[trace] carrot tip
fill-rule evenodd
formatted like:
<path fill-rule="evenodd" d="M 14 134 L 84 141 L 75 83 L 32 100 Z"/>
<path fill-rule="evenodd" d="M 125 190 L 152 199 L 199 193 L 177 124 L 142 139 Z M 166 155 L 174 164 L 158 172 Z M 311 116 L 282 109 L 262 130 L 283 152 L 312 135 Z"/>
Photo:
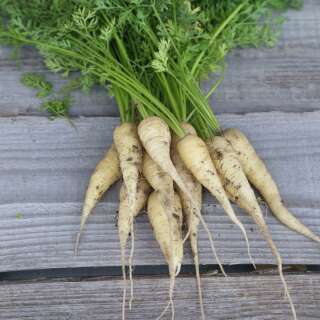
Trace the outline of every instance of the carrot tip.
<path fill-rule="evenodd" d="M 183 244 L 186 242 L 190 235 L 190 227 L 188 231 L 188 232 L 183 239 Z"/>
<path fill-rule="evenodd" d="M 158 320 L 162 319 L 164 315 L 167 311 L 171 304 L 171 301 L 169 301 L 166 306 L 162 312 L 158 317 L 156 320 Z"/>
<path fill-rule="evenodd" d="M 175 276 L 178 276 L 181 270 L 181 263 L 179 263 L 176 268 Z"/>
<path fill-rule="evenodd" d="M 79 231 L 78 233 L 77 231 L 75 246 L 74 251 L 74 255 L 77 256 L 79 255 L 79 247 L 80 243 L 81 231 Z"/>

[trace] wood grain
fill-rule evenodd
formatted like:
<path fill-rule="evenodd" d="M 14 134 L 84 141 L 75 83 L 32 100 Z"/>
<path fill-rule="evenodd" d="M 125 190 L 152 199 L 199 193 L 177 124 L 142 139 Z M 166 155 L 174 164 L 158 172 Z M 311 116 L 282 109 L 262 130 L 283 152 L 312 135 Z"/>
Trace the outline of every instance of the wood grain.
<path fill-rule="evenodd" d="M 286 13 L 287 21 L 283 26 L 283 33 L 276 47 L 272 49 L 251 49 L 235 50 L 227 60 L 228 68 L 223 82 L 216 95 L 212 97 L 211 104 L 216 112 L 245 113 L 251 112 L 278 111 L 293 112 L 319 110 L 320 91 L 318 90 L 320 83 L 320 2 L 316 0 L 306 0 L 303 11 L 291 11 Z"/>
<path fill-rule="evenodd" d="M 114 127 L 119 123 L 118 118 L 82 118 L 74 121 L 75 129 L 65 120 L 51 121 L 41 117 L 19 117 L 15 118 L 0 118 L 0 204 L 10 203 L 51 202 L 55 203 L 64 202 L 81 202 L 88 179 L 93 169 L 106 150 L 111 144 Z M 268 167 L 278 183 L 284 199 L 289 206 L 319 208 L 320 204 L 319 190 L 320 182 L 319 157 L 320 151 L 320 112 L 299 114 L 267 113 L 244 115 L 223 115 L 219 116 L 222 127 L 236 127 L 242 129 L 248 135 L 260 156 L 266 161 Z M 108 201 L 117 201 L 117 195 L 113 191 L 108 196 Z"/>
<path fill-rule="evenodd" d="M 316 0 L 305 0 L 304 9 L 300 11 L 290 11 L 285 14 L 288 20 L 283 27 L 283 34 L 275 49 L 253 49 L 235 50 L 228 59 L 228 67 L 223 84 L 210 102 L 217 113 L 227 112 L 234 113 L 239 113 L 271 111 L 288 111 L 293 112 L 319 110 L 320 102 L 320 93 L 318 89 L 320 85 L 320 2 Z M 15 115 L 45 115 L 38 111 L 39 102 L 36 98 L 33 91 L 22 86 L 19 81 L 22 72 L 33 70 L 48 74 L 37 53 L 29 49 L 23 51 L 22 57 L 21 70 L 16 67 L 16 63 L 8 58 L 10 51 L 6 48 L 0 48 L 0 115 L 10 116 Z M 101 116 L 116 116 L 117 112 L 114 101 L 108 97 L 104 89 L 95 88 L 92 95 L 87 96 L 79 92 L 75 94 L 73 107 L 71 111 L 72 115 Z M 59 88 L 65 82 L 56 75 L 49 74 L 48 78 Z M 205 83 L 204 89 L 208 88 L 209 84 Z"/>
<path fill-rule="evenodd" d="M 53 320 L 76 320 L 80 319 L 103 320 L 121 319 L 121 296 L 122 282 L 118 280 L 107 280 L 103 281 L 59 282 L 0 285 L 0 320 L 38 320 L 42 319 Z M 203 277 L 205 309 L 208 319 L 226 320 L 224 319 L 286 320 L 291 319 L 290 309 L 284 298 L 282 288 L 278 276 L 242 276 L 225 278 L 215 277 Z M 166 304 L 168 284 L 167 278 L 146 278 L 142 279 L 135 279 L 135 298 L 132 311 L 128 313 L 128 319 L 146 319 L 155 319 L 162 311 Z M 299 320 L 318 319 L 320 315 L 319 309 L 320 297 L 320 274 L 310 274 L 308 275 L 290 275 L 286 277 L 296 309 Z M 194 278 L 177 278 L 175 298 L 176 315 L 175 319 L 200 319 L 195 282 Z M 163 319 L 171 319 L 169 312 Z"/>
<path fill-rule="evenodd" d="M 75 120 L 76 130 L 66 121 L 60 120 L 52 122 L 42 117 L 0 118 L 0 271 L 65 267 L 119 265 L 119 247 L 115 222 L 117 206 L 117 188 L 113 188 L 98 207 L 90 220 L 83 238 L 80 257 L 73 256 L 74 235 L 78 229 L 83 195 L 91 172 L 107 146 L 111 143 L 112 129 L 118 122 L 118 118 L 91 118 Z M 224 126 L 235 126 L 241 128 L 248 134 L 259 153 L 265 160 L 279 186 L 286 203 L 302 221 L 320 235 L 319 197 L 320 177 L 319 159 L 320 149 L 320 112 L 302 114 L 260 113 L 243 116 L 237 115 L 225 115 L 218 117 Z M 211 229 L 215 231 L 219 253 L 223 262 L 227 264 L 248 263 L 245 245 L 241 233 L 228 219 L 211 197 L 206 194 L 204 198 L 203 214 Z M 286 264 L 320 264 L 320 251 L 318 245 L 281 226 L 268 212 L 267 221 Z M 146 216 L 138 218 L 136 225 L 136 244 L 135 265 L 164 264 L 162 256 L 154 239 Z M 248 231 L 253 253 L 257 263 L 275 263 L 260 235 L 248 216 L 239 210 L 236 210 Z M 201 263 L 215 263 L 210 252 L 206 236 L 203 232 L 200 237 Z M 186 249 L 185 263 L 191 263 L 188 249 Z"/>
<path fill-rule="evenodd" d="M 21 61 L 18 68 L 17 63 L 10 58 L 10 48 L 6 47 L 0 47 L 0 116 L 32 115 L 47 116 L 46 112 L 38 110 L 42 102 L 36 96 L 36 91 L 26 87 L 20 82 L 21 75 L 26 72 L 35 72 L 45 75 L 46 79 L 54 85 L 54 89 L 57 91 L 68 82 L 57 74 L 50 73 L 44 65 L 41 58 L 35 49 L 27 47 L 22 50 L 21 55 Z M 108 94 L 105 88 L 98 87 L 94 87 L 90 95 L 86 94 L 79 90 L 72 93 L 73 99 L 72 106 L 69 113 L 74 116 L 117 116 L 118 112 L 115 102 Z"/>

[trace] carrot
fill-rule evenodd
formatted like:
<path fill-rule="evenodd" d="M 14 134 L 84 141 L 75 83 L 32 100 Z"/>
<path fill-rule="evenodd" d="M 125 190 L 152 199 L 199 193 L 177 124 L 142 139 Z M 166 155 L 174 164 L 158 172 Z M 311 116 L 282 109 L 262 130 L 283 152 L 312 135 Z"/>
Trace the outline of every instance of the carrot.
<path fill-rule="evenodd" d="M 142 157 L 142 149 L 137 132 L 137 128 L 135 124 L 129 123 L 124 123 L 114 129 L 114 141 L 118 154 L 119 160 L 124 182 L 128 193 L 129 209 L 133 206 L 136 198 L 137 186 L 141 169 Z"/>
<path fill-rule="evenodd" d="M 193 256 L 196 274 L 199 301 L 201 313 L 201 318 L 205 320 L 205 314 L 204 310 L 202 293 L 202 289 L 199 266 L 198 241 L 198 227 L 200 219 L 195 209 L 186 194 L 182 192 L 181 188 L 177 188 L 178 193 L 180 197 L 184 216 L 186 221 L 190 243 L 191 249 Z M 172 142 L 171 155 L 173 163 L 177 171 L 180 176 L 196 202 L 197 207 L 200 208 L 202 207 L 202 187 L 200 183 L 195 179 L 191 173 L 186 167 L 180 157 L 177 150 L 176 146 L 180 139 L 177 135 L 173 134 L 172 137 Z M 182 126 L 187 134 L 196 134 L 195 129 L 191 125 L 187 123 L 183 123 Z"/>
<path fill-rule="evenodd" d="M 138 127 L 138 132 L 141 142 L 148 154 L 152 159 L 163 171 L 169 175 L 172 179 L 179 187 L 182 190 L 191 198 L 190 192 L 188 191 L 181 178 L 178 174 L 171 160 L 170 155 L 171 134 L 168 126 L 165 121 L 158 117 L 149 117 L 141 121 Z"/>
<path fill-rule="evenodd" d="M 182 207 L 188 230 L 190 243 L 194 261 L 197 282 L 199 301 L 202 319 L 205 319 L 204 307 L 203 306 L 202 289 L 199 266 L 198 241 L 198 232 L 199 218 L 196 211 L 190 202 L 189 198 L 178 188 L 178 192 L 181 200 Z M 179 174 L 190 191 L 198 206 L 200 208 L 202 204 L 202 188 L 201 184 L 196 181 L 184 165 L 182 161 L 177 159 L 177 153 L 175 152 L 172 156 L 173 162 Z"/>
<path fill-rule="evenodd" d="M 80 229 L 77 235 L 75 247 L 75 252 L 77 255 L 79 247 L 80 238 L 86 223 L 92 211 L 105 192 L 109 189 L 111 185 L 121 178 L 121 174 L 119 161 L 116 149 L 113 144 L 106 153 L 102 160 L 98 164 L 95 169 L 90 179 L 89 184 L 87 188 L 84 202 L 80 224 Z"/>
<path fill-rule="evenodd" d="M 190 192 L 179 175 L 171 160 L 170 156 L 171 134 L 168 126 L 160 117 L 149 117 L 140 122 L 138 129 L 138 134 L 143 145 L 148 154 L 161 169 L 170 176 L 181 190 L 189 199 L 205 229 L 209 238 L 212 251 L 215 256 L 223 274 L 226 275 L 218 258 L 213 244 L 213 240 L 210 231 L 206 225 L 201 215 L 200 208 L 197 207 L 196 202 L 193 198 Z"/>
<path fill-rule="evenodd" d="M 165 229 L 166 235 L 166 241 L 160 246 L 163 251 L 169 266 L 170 278 L 170 285 L 169 302 L 167 306 L 159 317 L 159 320 L 171 304 L 173 309 L 173 302 L 172 298 L 175 278 L 180 272 L 181 263 L 177 264 L 174 259 L 174 254 L 168 254 L 171 252 L 175 252 L 175 241 L 178 236 L 174 234 L 177 232 L 177 223 L 175 213 L 177 209 L 175 205 L 177 201 L 173 187 L 173 181 L 169 174 L 165 173 L 151 158 L 146 152 L 143 157 L 142 168 L 143 175 L 144 175 L 154 190 L 156 195 L 155 203 L 159 202 L 161 207 L 161 212 L 164 212 L 166 216 L 166 222 L 162 221 L 164 217 L 157 219 L 152 217 L 157 211 L 151 212 L 152 225 L 160 223 L 158 227 L 161 233 L 161 225 Z M 177 211 L 181 212 L 181 208 Z M 154 231 L 155 235 L 158 232 Z M 174 316 L 174 309 L 172 313 Z M 157 240 L 159 241 L 156 235 Z M 179 204 L 180 208 L 181 204 Z"/>
<path fill-rule="evenodd" d="M 118 217 L 118 228 L 120 244 L 121 253 L 121 257 L 122 273 L 124 281 L 123 297 L 122 310 L 122 316 L 125 320 L 125 313 L 126 291 L 126 282 L 125 259 L 125 252 L 127 240 L 132 226 L 133 222 L 130 211 L 128 198 L 129 198 L 126 187 L 123 183 L 120 190 L 119 212 Z M 145 206 L 147 202 L 148 197 L 151 191 L 151 187 L 144 178 L 140 178 L 138 183 L 136 195 L 136 200 L 132 209 L 133 213 L 133 217 L 135 218 Z M 133 295 L 132 268 L 132 261 L 129 261 L 129 273 L 130 277 L 131 297 L 129 305 L 131 306 Z"/>
<path fill-rule="evenodd" d="M 169 229 L 169 240 L 171 243 L 171 250 L 173 250 L 173 217 L 172 215 L 174 203 L 174 195 L 173 182 L 172 178 L 159 167 L 151 158 L 147 153 L 144 153 L 142 165 L 142 173 L 154 190 L 158 193 L 158 197 L 161 205 L 163 209 L 167 216 L 168 223 Z M 173 262 L 172 260 L 170 266 L 173 267 Z M 170 257 L 173 257 L 172 253 Z"/>
<path fill-rule="evenodd" d="M 219 202 L 233 223 L 234 223 L 239 227 L 243 234 L 247 243 L 248 253 L 250 259 L 254 265 L 253 259 L 250 254 L 249 243 L 246 232 L 241 222 L 240 222 L 235 214 L 227 196 L 224 190 L 221 182 L 210 156 L 206 143 L 199 137 L 195 135 L 187 135 L 182 139 L 181 139 L 177 145 L 177 149 L 180 156 L 186 166 L 194 176 Z"/>
<path fill-rule="evenodd" d="M 130 233 L 132 221 L 129 211 L 128 202 L 128 196 L 127 189 L 123 183 L 120 190 L 120 195 L 118 219 L 118 226 L 120 245 L 122 249 L 126 247 L 127 240 Z M 148 197 L 151 191 L 151 187 L 144 177 L 140 177 L 138 182 L 136 196 L 136 200 L 133 207 L 134 219 L 145 206 L 147 202 Z"/>
<path fill-rule="evenodd" d="M 174 194 L 173 181 L 171 177 L 160 168 L 151 158 L 147 153 L 144 153 L 143 158 L 142 167 L 142 171 L 143 175 L 154 190 L 158 192 L 160 201 L 163 208 L 168 215 L 169 226 L 170 224 L 170 218 L 172 219 L 170 212 L 172 212 L 174 201 Z"/>
<path fill-rule="evenodd" d="M 124 183 L 127 191 L 127 197 L 128 207 L 130 214 L 130 220 L 133 221 L 134 217 L 134 209 L 137 196 L 137 188 L 141 170 L 142 156 L 142 149 L 137 132 L 137 128 L 135 124 L 125 122 L 118 126 L 114 131 L 114 143 L 117 150 Z M 130 276 L 131 279 L 131 263 L 133 258 L 134 246 L 134 226 L 131 222 L 131 248 L 129 260 Z M 130 301 L 134 298 L 132 296 Z"/>
<path fill-rule="evenodd" d="M 317 242 L 320 242 L 320 237 L 315 234 L 307 227 L 298 220 L 284 205 L 277 186 L 262 160 L 258 155 L 249 141 L 241 131 L 237 129 L 229 129 L 224 132 L 225 138 L 229 141 L 236 152 L 244 172 L 248 179 L 261 194 L 276 218 L 285 225 L 295 231 Z"/>
<path fill-rule="evenodd" d="M 180 199 L 178 195 L 174 193 L 174 203 L 173 210 L 168 213 L 172 215 L 172 239 L 170 239 L 170 230 L 169 222 L 167 218 L 167 214 L 161 204 L 160 194 L 157 192 L 153 192 L 150 196 L 148 202 L 148 215 L 155 237 L 168 264 L 170 277 L 169 301 L 172 311 L 172 320 L 174 317 L 174 313 L 173 294 L 175 282 L 175 278 L 181 267 L 183 256 L 182 225 L 182 212 Z M 164 309 L 163 315 L 167 308 Z"/>
<path fill-rule="evenodd" d="M 225 190 L 227 191 L 230 198 L 250 215 L 258 226 L 263 236 L 271 249 L 272 253 L 276 259 L 281 280 L 290 304 L 294 319 L 296 319 L 296 313 L 282 270 L 282 260 L 277 248 L 273 241 L 262 213 L 254 193 L 242 169 L 242 166 L 239 161 L 236 153 L 226 139 L 222 137 L 215 137 L 210 141 L 210 145 L 212 152 L 212 157 L 218 171 L 222 179 Z"/>

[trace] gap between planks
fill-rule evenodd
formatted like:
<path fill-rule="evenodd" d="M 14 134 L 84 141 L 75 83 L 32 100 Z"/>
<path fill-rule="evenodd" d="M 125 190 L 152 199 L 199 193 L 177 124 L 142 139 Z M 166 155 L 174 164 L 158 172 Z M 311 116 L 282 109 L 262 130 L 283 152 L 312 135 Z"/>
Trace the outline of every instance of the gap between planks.
<path fill-rule="evenodd" d="M 121 280 L 98 280 L 94 281 L 54 281 L 42 283 L 12 284 L 0 286 L 0 320 L 30 319 L 35 320 L 45 319 L 49 320 L 64 319 L 77 319 L 111 320 L 120 318 L 121 310 L 121 296 L 123 284 Z M 288 320 L 291 316 L 289 307 L 284 298 L 283 289 L 278 276 L 242 276 L 229 278 L 217 277 L 202 277 L 205 309 L 209 319 L 224 319 Z M 168 277 L 152 278 L 138 278 L 134 279 L 135 293 L 135 298 L 132 311 L 128 313 L 128 319 L 141 319 L 141 314 L 145 320 L 156 318 L 167 303 Z M 306 274 L 304 275 L 285 275 L 300 320 L 319 319 L 320 287 L 320 274 Z M 176 319 L 199 319 L 199 310 L 195 279 L 187 277 L 178 277 L 176 283 L 175 297 L 176 313 Z"/>

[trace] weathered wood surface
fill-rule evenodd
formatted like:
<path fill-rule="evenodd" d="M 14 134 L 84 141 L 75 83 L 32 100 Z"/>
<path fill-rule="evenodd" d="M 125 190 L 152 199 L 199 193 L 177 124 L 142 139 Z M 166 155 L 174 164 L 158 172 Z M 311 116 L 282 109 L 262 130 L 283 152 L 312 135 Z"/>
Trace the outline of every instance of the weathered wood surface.
<path fill-rule="evenodd" d="M 286 14 L 288 19 L 283 28 L 283 34 L 276 48 L 270 49 L 254 49 L 236 50 L 228 59 L 229 67 L 225 76 L 225 80 L 215 96 L 211 99 L 211 103 L 217 113 L 225 112 L 236 113 L 243 113 L 261 111 L 288 111 L 293 112 L 319 110 L 320 102 L 320 93 L 318 89 L 320 85 L 320 65 L 319 61 L 320 41 L 320 2 L 316 0 L 305 0 L 305 8 L 300 11 L 291 11 Z M 32 70 L 47 73 L 38 55 L 32 50 L 24 50 L 21 71 L 16 68 L 16 63 L 8 58 L 9 50 L 5 48 L 0 48 L 0 115 L 26 115 L 45 114 L 38 111 L 39 102 L 36 98 L 33 91 L 22 86 L 18 81 L 23 72 Z M 93 95 L 87 96 L 79 92 L 75 94 L 75 99 L 72 115 L 88 115 L 92 116 L 103 115 L 113 116 L 118 114 L 113 100 L 108 97 L 103 89 L 95 89 Z M 50 74 L 49 77 L 58 88 L 63 82 L 59 77 Z"/>
<path fill-rule="evenodd" d="M 118 235 L 115 223 L 117 203 L 104 203 L 98 206 L 94 214 L 91 218 L 83 235 L 79 256 L 74 255 L 75 234 L 78 230 L 81 207 L 81 203 L 64 203 L 60 204 L 45 203 L 1 205 L 0 250 L 0 271 L 9 271 L 54 268 L 108 266 L 120 266 L 120 255 Z M 216 236 L 216 245 L 221 261 L 225 264 L 250 264 L 242 234 L 229 220 L 221 209 L 212 205 L 204 205 L 202 212 L 210 230 L 214 231 Z M 319 246 L 281 225 L 269 215 L 266 220 L 269 226 L 273 237 L 281 253 L 285 264 L 320 264 Z M 146 215 L 137 218 L 135 230 L 136 234 L 134 265 L 165 265 L 164 260 L 158 245 L 155 240 Z M 265 242 L 260 235 L 257 228 L 245 214 L 237 210 L 240 218 L 248 232 L 252 254 L 257 264 L 276 264 Z M 320 230 L 320 220 L 318 211 L 310 208 L 297 208 L 292 208 L 298 217 L 319 234 Z M 204 264 L 216 264 L 210 249 L 206 234 L 202 231 L 199 239 L 200 261 Z M 192 263 L 189 247 L 186 244 L 184 261 L 187 265 Z"/>
<path fill-rule="evenodd" d="M 55 203 L 64 202 L 81 202 L 88 179 L 93 169 L 111 143 L 114 128 L 119 122 L 118 118 L 101 117 L 93 118 L 81 118 L 74 121 L 76 129 L 64 120 L 51 121 L 42 117 L 19 117 L 15 118 L 0 118 L 0 204 L 10 203 L 51 202 Z M 308 207 L 316 209 L 320 206 L 319 188 L 320 182 L 319 156 L 320 152 L 320 112 L 299 114 L 273 113 L 260 113 L 244 115 L 223 115 L 219 116 L 222 127 L 238 127 L 247 133 L 260 156 L 264 159 L 278 184 L 285 201 L 289 206 Z M 108 196 L 108 201 L 117 201 L 117 195 L 111 192 Z"/>
<path fill-rule="evenodd" d="M 228 69 L 225 79 L 217 93 L 217 97 L 213 96 L 211 103 L 215 110 L 220 112 L 241 113 L 263 111 L 284 111 L 293 112 L 319 110 L 320 93 L 318 89 L 320 84 L 320 0 L 305 0 L 305 5 L 303 11 L 291 11 L 286 14 L 288 21 L 284 24 L 282 37 L 274 49 L 254 49 L 236 50 L 228 59 Z"/>
<path fill-rule="evenodd" d="M 120 260 L 115 220 L 118 196 L 115 187 L 99 206 L 90 220 L 83 238 L 80 257 L 73 257 L 73 249 L 75 234 L 78 229 L 83 196 L 90 174 L 106 147 L 110 145 L 113 127 L 119 122 L 117 118 L 95 118 L 77 119 L 75 123 L 77 130 L 64 120 L 50 121 L 42 117 L 18 117 L 13 119 L 0 117 L 0 271 L 46 268 L 88 266 L 118 265 Z M 311 227 L 316 233 L 320 234 L 319 196 L 320 180 L 319 158 L 320 150 L 320 112 L 299 114 L 261 113 L 246 115 L 225 115 L 218 117 L 224 126 L 235 126 L 241 128 L 248 134 L 259 153 L 263 157 L 278 183 L 286 203 L 305 224 Z M 203 213 L 210 227 L 217 234 L 217 245 L 222 261 L 227 264 L 248 263 L 245 245 L 241 234 L 210 197 L 206 194 Z M 282 255 L 285 264 L 320 264 L 319 246 L 280 225 L 269 213 L 266 219 Z M 140 265 L 165 263 L 151 232 L 147 217 L 139 217 L 136 226 L 136 239 L 135 264 Z M 241 211 L 236 210 L 248 231 L 253 253 L 257 263 L 274 263 L 271 254 L 249 217 Z M 209 250 L 206 234 L 200 236 L 201 263 L 215 263 Z M 188 248 L 185 263 L 191 263 Z"/>
<path fill-rule="evenodd" d="M 104 281 L 60 282 L 13 284 L 0 286 L 0 320 L 7 320 L 38 320 L 43 319 L 52 320 L 61 319 L 76 320 L 80 319 L 105 320 L 121 319 L 121 296 L 122 282 L 118 280 L 106 280 Z M 290 309 L 284 298 L 283 290 L 278 276 L 243 276 L 226 278 L 216 277 L 203 277 L 205 309 L 208 319 L 224 319 L 286 320 L 291 319 Z M 168 278 L 137 278 L 135 282 L 135 298 L 132 311 L 128 313 L 128 319 L 147 319 L 155 319 L 161 313 L 167 302 Z M 297 315 L 300 320 L 319 319 L 320 313 L 319 309 L 320 297 L 320 274 L 310 274 L 308 275 L 287 275 L 289 289 L 296 307 Z M 196 319 L 200 318 L 195 282 L 194 278 L 178 278 L 176 283 L 175 302 L 175 319 Z M 171 319 L 169 312 L 163 319 Z"/>

